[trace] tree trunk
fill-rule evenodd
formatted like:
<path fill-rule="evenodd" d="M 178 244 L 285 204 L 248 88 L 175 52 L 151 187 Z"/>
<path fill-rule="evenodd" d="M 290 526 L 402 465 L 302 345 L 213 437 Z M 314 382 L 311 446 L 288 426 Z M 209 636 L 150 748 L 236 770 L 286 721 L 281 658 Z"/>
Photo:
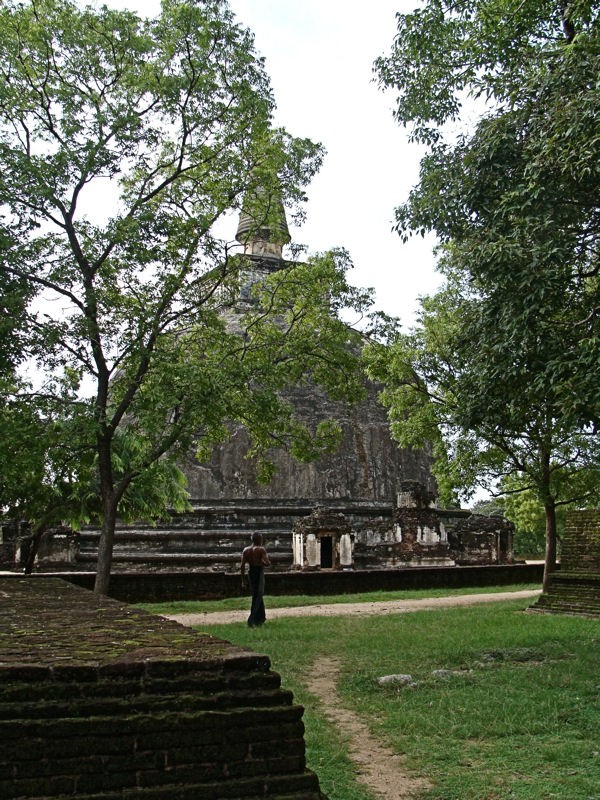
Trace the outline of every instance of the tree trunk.
<path fill-rule="evenodd" d="M 557 544 L 556 505 L 556 499 L 551 490 L 551 462 L 550 458 L 551 448 L 547 442 L 541 449 L 540 456 L 542 486 L 541 484 L 541 493 L 544 504 L 546 527 L 546 541 L 544 570 L 542 591 L 547 592 L 552 574 L 556 568 Z"/>
<path fill-rule="evenodd" d="M 28 575 L 32 573 L 36 558 L 43 536 L 47 532 L 47 528 L 44 526 L 37 529 L 29 538 L 29 551 L 28 551 L 24 566 L 24 574 Z"/>
<path fill-rule="evenodd" d="M 104 510 L 102 528 L 98 549 L 98 554 L 94 592 L 97 594 L 107 595 L 110 581 L 116 521 L 116 503 L 110 498 L 104 505 Z"/>
<path fill-rule="evenodd" d="M 113 483 L 113 479 L 111 455 L 111 439 L 108 437 L 98 438 L 98 446 L 100 482 L 103 514 L 102 515 L 102 529 L 98 549 L 98 556 L 94 592 L 98 594 L 108 594 L 112 561 L 118 499 L 115 494 Z"/>
<path fill-rule="evenodd" d="M 549 586 L 551 575 L 556 570 L 557 542 L 556 509 L 554 500 L 550 500 L 545 503 L 546 535 L 546 544 L 543 582 L 542 591 L 546 592 Z"/>

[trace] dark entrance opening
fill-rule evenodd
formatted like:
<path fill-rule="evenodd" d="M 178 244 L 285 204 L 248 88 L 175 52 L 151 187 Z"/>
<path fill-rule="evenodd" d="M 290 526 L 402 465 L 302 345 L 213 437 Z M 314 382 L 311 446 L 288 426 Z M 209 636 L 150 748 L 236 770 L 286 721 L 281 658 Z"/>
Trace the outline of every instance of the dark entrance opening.
<path fill-rule="evenodd" d="M 507 561 L 509 552 L 509 536 L 507 532 L 500 532 L 498 535 L 498 559 L 499 563 L 503 563 Z"/>
<path fill-rule="evenodd" d="M 329 536 L 321 537 L 321 568 L 333 568 L 333 537 Z"/>

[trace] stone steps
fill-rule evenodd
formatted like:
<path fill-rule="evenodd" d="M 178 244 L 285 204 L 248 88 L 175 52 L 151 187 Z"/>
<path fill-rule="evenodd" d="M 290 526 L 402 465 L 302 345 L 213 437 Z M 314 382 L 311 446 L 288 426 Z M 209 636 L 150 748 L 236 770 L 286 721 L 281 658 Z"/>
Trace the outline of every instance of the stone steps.
<path fill-rule="evenodd" d="M 189 549 L 190 545 L 229 547 L 238 549 L 249 543 L 253 529 L 220 530 L 140 529 L 128 529 L 118 528 L 115 533 L 115 546 L 131 543 L 142 542 L 148 547 L 178 546 L 185 544 Z M 263 536 L 269 548 L 278 546 L 289 547 L 292 536 L 291 530 L 271 529 L 259 529 Z M 83 531 L 80 535 L 80 547 L 96 547 L 100 538 L 100 531 Z"/>
<path fill-rule="evenodd" d="M 210 694 L 201 694 L 207 690 L 200 683 L 196 691 L 181 691 L 177 696 L 173 693 L 160 697 L 131 696 L 127 695 L 121 698 L 112 696 L 107 692 L 106 696 L 82 700 L 77 705 L 77 715 L 88 718 L 95 717 L 116 716 L 168 712 L 179 712 L 188 714 L 219 709 L 236 709 L 244 700 L 244 690 L 229 690 L 224 694 L 222 685 L 215 687 Z M 30 696 L 26 701 L 0 703 L 0 721 L 17 718 L 41 721 L 67 715 L 73 711 L 72 701 L 57 699 L 49 700 L 47 696 L 48 687 L 44 686 L 45 696 L 32 703 Z M 261 693 L 255 706 L 261 708 L 281 706 L 282 698 L 292 702 L 292 693 L 267 689 Z"/>
<path fill-rule="evenodd" d="M 577 615 L 581 615 L 600 618 L 600 606 L 589 606 L 578 602 L 570 603 L 559 600 L 555 600 L 551 602 L 543 603 L 537 602 L 530 610 L 537 611 L 541 611 L 553 613 L 560 613 Z"/>
<path fill-rule="evenodd" d="M 600 612 L 600 601 L 591 595 L 562 594 L 559 596 L 547 596 L 542 600 L 540 597 L 540 605 L 546 605 L 548 606 L 560 604 L 577 605 L 585 605 L 590 608 L 595 608 Z"/>
<path fill-rule="evenodd" d="M 250 543 L 252 531 L 258 530 L 262 533 L 274 569 L 290 569 L 292 562 L 292 531 L 273 526 L 269 528 L 243 527 L 239 525 L 234 528 L 210 528 L 196 529 L 176 527 L 150 528 L 119 525 L 115 533 L 113 552 L 113 564 L 115 568 L 139 570 L 146 567 L 154 571 L 158 569 L 184 568 L 214 571 L 232 572 L 239 569 L 242 549 Z M 90 568 L 96 563 L 100 531 L 87 529 L 80 534 L 77 564 L 82 567 Z"/>
<path fill-rule="evenodd" d="M 600 576 L 588 574 L 572 569 L 566 570 L 561 570 L 552 575 L 547 593 L 541 595 L 532 610 L 545 611 L 552 613 L 583 614 L 589 616 L 600 617 Z"/>
<path fill-rule="evenodd" d="M 112 562 L 116 570 L 138 572 L 147 568 L 150 572 L 192 570 L 229 573 L 238 571 L 242 549 L 249 544 L 253 532 L 258 530 L 262 535 L 274 570 L 285 571 L 292 568 L 293 560 L 292 533 L 295 523 L 314 511 L 314 501 L 301 500 L 284 502 L 239 501 L 192 503 L 192 510 L 181 514 L 174 514 L 167 520 L 149 527 L 142 522 L 132 524 L 118 523 L 115 533 Z M 391 505 L 382 503 L 337 501 L 333 499 L 327 506 L 335 513 L 340 512 L 356 520 L 373 519 L 373 515 L 388 516 L 392 513 Z M 96 528 L 84 527 L 78 536 L 78 551 L 73 564 L 74 569 L 92 569 L 96 563 L 100 531 Z"/>
<path fill-rule="evenodd" d="M 540 597 L 540 602 L 549 603 L 559 601 L 569 603 L 586 603 L 591 606 L 596 606 L 600 609 L 600 599 L 595 593 L 589 592 L 560 592 L 552 591 L 552 586 L 550 591 Z"/>
<path fill-rule="evenodd" d="M 129 564 L 138 566 L 163 565 L 166 570 L 175 565 L 211 568 L 226 568 L 231 571 L 232 566 L 239 570 L 241 558 L 240 552 L 232 553 L 197 553 L 183 552 L 179 553 L 147 552 L 139 552 L 123 550 L 114 550 L 112 561 L 113 565 L 120 566 Z M 288 568 L 291 564 L 292 553 L 270 553 L 269 554 L 272 565 Z M 90 565 L 97 562 L 97 552 L 81 552 L 78 557 L 78 563 Z"/>

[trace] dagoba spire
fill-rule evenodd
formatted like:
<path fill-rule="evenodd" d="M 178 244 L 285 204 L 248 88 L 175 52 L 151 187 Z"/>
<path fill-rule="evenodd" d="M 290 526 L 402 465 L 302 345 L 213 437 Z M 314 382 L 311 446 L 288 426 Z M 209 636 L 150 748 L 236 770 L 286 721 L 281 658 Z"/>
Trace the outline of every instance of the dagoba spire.
<path fill-rule="evenodd" d="M 235 240 L 244 245 L 244 254 L 251 257 L 268 260 L 281 261 L 283 246 L 291 241 L 287 223 L 285 211 L 280 194 L 259 187 L 246 194 L 242 208 Z"/>

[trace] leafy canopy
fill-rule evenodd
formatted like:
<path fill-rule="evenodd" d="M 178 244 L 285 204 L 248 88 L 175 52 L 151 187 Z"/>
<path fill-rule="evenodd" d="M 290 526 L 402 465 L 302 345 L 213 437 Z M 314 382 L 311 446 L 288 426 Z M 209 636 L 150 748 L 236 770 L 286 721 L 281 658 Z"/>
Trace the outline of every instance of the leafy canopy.
<path fill-rule="evenodd" d="M 103 521 L 98 590 L 106 590 L 116 515 L 156 514 L 182 502 L 181 476 L 172 465 L 192 445 L 203 455 L 239 420 L 248 428 L 258 453 L 273 445 L 275 432 L 305 458 L 331 445 L 335 425 L 315 431 L 301 429 L 278 394 L 286 383 L 308 377 L 339 393 L 351 387 L 357 361 L 343 351 L 349 335 L 337 311 L 347 304 L 362 313 L 369 299 L 346 283 L 347 256 L 339 252 L 315 258 L 309 265 L 280 271 L 265 283 L 244 319 L 233 308 L 248 283 L 248 265 L 215 235 L 215 223 L 250 197 L 258 229 L 268 219 L 274 196 L 301 220 L 304 188 L 321 164 L 322 147 L 272 127 L 273 96 L 251 33 L 237 24 L 224 1 L 165 0 L 156 19 L 143 19 L 130 12 L 80 5 L 70 0 L 0 0 L 0 254 L 9 308 L 20 310 L 22 324 L 14 329 L 13 342 L 0 353 L 13 368 L 21 364 L 20 379 L 4 383 L 2 407 L 22 446 L 36 451 L 38 502 L 26 502 L 15 480 L 3 488 L 2 504 L 42 518 L 48 489 L 68 519 L 96 518 Z M 269 323 L 274 314 L 284 325 Z"/>
<path fill-rule="evenodd" d="M 377 355 L 372 369 L 388 380 L 387 398 L 400 441 L 418 441 L 428 433 L 435 438 L 439 477 L 446 492 L 517 474 L 522 488 L 531 488 L 546 511 L 549 568 L 554 558 L 557 504 L 589 500 L 598 484 L 598 444 L 600 365 L 597 355 L 600 343 L 600 163 L 597 156 L 600 139 L 600 29 L 597 3 L 538 0 L 461 0 L 454 2 L 427 0 L 417 11 L 397 17 L 397 34 L 390 54 L 377 60 L 376 69 L 381 85 L 397 91 L 396 116 L 426 148 L 418 184 L 396 212 L 397 230 L 403 236 L 434 231 L 440 243 L 440 268 L 447 280 L 439 294 L 424 301 L 420 328 L 394 343 L 388 364 L 385 355 Z M 475 122 L 462 121 L 465 111 L 475 112 Z"/>

